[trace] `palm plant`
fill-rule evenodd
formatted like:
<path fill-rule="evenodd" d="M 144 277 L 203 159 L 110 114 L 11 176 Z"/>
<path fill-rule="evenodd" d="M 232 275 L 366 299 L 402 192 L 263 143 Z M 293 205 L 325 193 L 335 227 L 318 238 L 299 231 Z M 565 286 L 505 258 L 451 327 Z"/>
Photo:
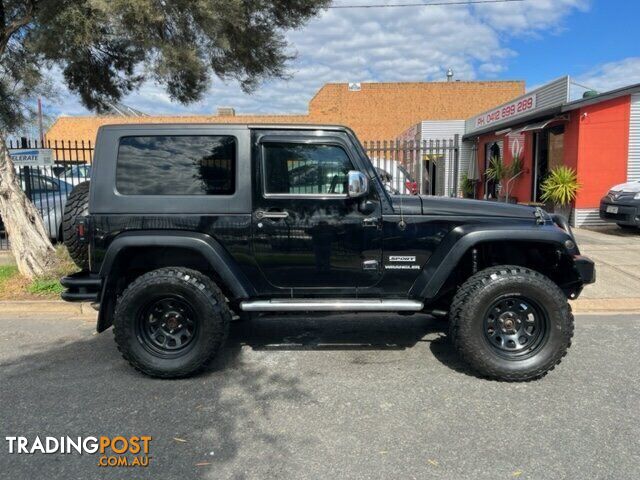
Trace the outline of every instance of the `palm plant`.
<path fill-rule="evenodd" d="M 512 162 L 507 169 L 507 177 L 505 201 L 509 201 L 512 183 L 523 173 L 524 169 L 524 163 L 522 157 L 519 155 L 514 155 Z"/>
<path fill-rule="evenodd" d="M 465 198 L 473 198 L 475 191 L 475 187 L 476 181 L 468 178 L 467 173 L 463 173 L 461 179 L 461 183 L 460 187 L 462 191 Z"/>
<path fill-rule="evenodd" d="M 543 182 L 541 186 L 542 193 L 541 198 L 542 201 L 551 203 L 558 206 L 567 206 L 575 200 L 577 193 L 581 186 L 578 182 L 576 171 L 569 167 L 561 165 L 552 169 L 547 177 Z"/>
<path fill-rule="evenodd" d="M 493 156 L 490 160 L 489 165 L 485 173 L 487 178 L 492 181 L 499 182 L 506 178 L 508 169 L 505 165 L 501 158 L 497 156 Z"/>
<path fill-rule="evenodd" d="M 518 155 L 515 155 L 510 166 L 509 167 L 509 171 L 508 176 L 511 178 L 515 178 L 523 172 L 524 165 L 523 158 Z"/>
<path fill-rule="evenodd" d="M 505 190 L 506 194 L 505 198 L 508 202 L 509 192 L 509 184 L 514 180 L 522 173 L 524 164 L 523 165 L 523 160 L 519 155 L 515 155 L 510 165 L 506 165 L 500 157 L 495 156 L 490 159 L 489 165 L 485 173 L 488 180 L 490 180 L 498 183 L 502 192 L 503 188 L 503 181 L 508 180 L 506 189 Z"/>

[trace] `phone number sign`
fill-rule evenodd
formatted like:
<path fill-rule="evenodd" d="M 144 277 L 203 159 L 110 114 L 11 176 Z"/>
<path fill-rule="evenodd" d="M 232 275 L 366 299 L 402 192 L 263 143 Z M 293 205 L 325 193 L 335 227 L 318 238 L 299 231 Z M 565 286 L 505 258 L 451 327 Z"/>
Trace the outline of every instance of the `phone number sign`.
<path fill-rule="evenodd" d="M 486 127 L 532 111 L 536 108 L 536 93 L 520 98 L 510 103 L 476 117 L 475 122 L 475 127 L 478 128 Z"/>

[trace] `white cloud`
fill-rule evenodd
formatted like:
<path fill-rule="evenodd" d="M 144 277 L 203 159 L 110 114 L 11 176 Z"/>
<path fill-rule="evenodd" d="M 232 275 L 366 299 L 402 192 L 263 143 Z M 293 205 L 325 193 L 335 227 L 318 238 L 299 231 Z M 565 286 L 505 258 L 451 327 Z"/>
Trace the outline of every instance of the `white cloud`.
<path fill-rule="evenodd" d="M 588 87 L 596 90 L 602 92 L 633 84 L 640 83 L 640 57 L 630 57 L 622 60 L 603 64 L 575 78 L 576 81 Z"/>
<path fill-rule="evenodd" d="M 517 36 L 537 35 L 543 32 L 561 29 L 563 20 L 570 13 L 588 8 L 588 0 L 533 0 L 525 2 L 468 6 L 461 5 L 406 8 L 357 9 L 330 9 L 311 21 L 304 29 L 288 33 L 288 38 L 299 57 L 290 65 L 291 79 L 265 82 L 253 95 L 243 94 L 236 82 L 226 84 L 216 79 L 205 98 L 196 104 L 187 106 L 172 103 L 161 87 L 148 83 L 138 92 L 129 96 L 124 103 L 148 113 L 214 113 L 217 106 L 234 106 L 239 113 L 304 113 L 311 98 L 324 83 L 356 81 L 430 81 L 444 79 L 447 68 L 453 68 L 457 79 L 494 78 L 506 69 L 510 58 L 516 54 L 507 46 L 510 38 Z M 86 113 L 73 96 L 65 95 L 59 111 L 69 114 Z M 334 4 L 355 3 L 386 3 L 378 0 L 339 0 Z"/>
<path fill-rule="evenodd" d="M 535 35 L 547 30 L 562 31 L 562 20 L 568 15 L 575 11 L 587 11 L 590 5 L 590 0 L 532 0 L 520 3 L 497 3 L 475 6 L 474 9 L 479 18 L 491 25 L 496 30 L 507 33 L 513 36 L 526 36 Z"/>

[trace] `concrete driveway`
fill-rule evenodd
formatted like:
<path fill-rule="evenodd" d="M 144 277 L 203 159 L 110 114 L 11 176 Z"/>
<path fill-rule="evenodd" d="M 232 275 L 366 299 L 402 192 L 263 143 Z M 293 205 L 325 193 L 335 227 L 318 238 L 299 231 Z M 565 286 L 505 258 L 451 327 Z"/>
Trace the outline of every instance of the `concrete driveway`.
<path fill-rule="evenodd" d="M 623 230 L 615 226 L 603 228 L 589 230 L 585 229 L 574 229 L 580 251 L 596 262 L 597 280 L 595 284 L 587 286 L 580 297 L 586 299 L 640 299 L 640 229 L 633 231 Z"/>
<path fill-rule="evenodd" d="M 542 380 L 521 385 L 476 379 L 457 359 L 442 333 L 444 324 L 429 317 L 349 316 L 316 319 L 268 318 L 233 325 L 231 338 L 222 356 L 206 372 L 194 378 L 176 381 L 153 380 L 136 373 L 120 359 L 110 332 L 94 336 L 94 324 L 83 319 L 2 317 L 0 312 L 0 390 L 1 420 L 0 471 L 4 478 L 71 478 L 343 479 L 619 479 L 640 477 L 640 348 L 640 318 L 636 316 L 578 316 L 574 345 L 561 365 Z M 9 455 L 4 436 L 145 435 L 152 435 L 151 464 L 147 469 L 100 468 L 95 455 Z"/>

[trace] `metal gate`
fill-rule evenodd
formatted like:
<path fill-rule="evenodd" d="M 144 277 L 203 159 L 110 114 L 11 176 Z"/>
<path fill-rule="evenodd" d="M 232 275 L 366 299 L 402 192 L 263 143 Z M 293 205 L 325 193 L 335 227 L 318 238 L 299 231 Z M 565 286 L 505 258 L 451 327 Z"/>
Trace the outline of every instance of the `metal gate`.
<path fill-rule="evenodd" d="M 365 150 L 389 191 L 398 194 L 416 194 L 446 196 L 454 197 L 459 195 L 459 134 L 451 139 L 421 141 L 380 141 L 364 142 Z"/>

